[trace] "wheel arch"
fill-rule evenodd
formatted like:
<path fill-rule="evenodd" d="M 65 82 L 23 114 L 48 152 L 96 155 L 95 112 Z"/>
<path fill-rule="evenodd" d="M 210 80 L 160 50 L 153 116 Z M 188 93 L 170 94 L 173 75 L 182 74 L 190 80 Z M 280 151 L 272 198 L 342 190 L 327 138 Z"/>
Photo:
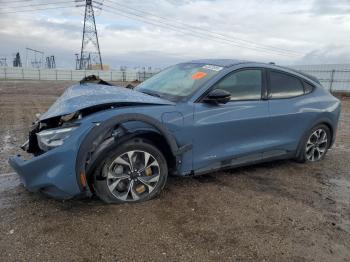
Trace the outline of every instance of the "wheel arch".
<path fill-rule="evenodd" d="M 168 167 L 170 171 L 175 170 L 176 166 L 176 157 L 172 152 L 170 146 L 164 136 L 158 132 L 150 130 L 140 130 L 139 132 L 135 133 L 133 137 L 131 138 L 138 138 L 143 139 L 150 142 L 161 151 L 166 159 Z"/>
<path fill-rule="evenodd" d="M 333 144 L 335 139 L 334 138 L 334 130 L 332 125 L 328 122 L 323 122 L 319 123 L 322 124 L 328 127 L 328 129 L 329 129 L 332 140 L 330 141 L 332 141 L 330 145 L 330 148 Z"/>
<path fill-rule="evenodd" d="M 125 141 L 137 137 L 143 138 L 149 140 L 157 146 L 162 152 L 171 166 L 175 167 L 178 160 L 181 155 L 192 147 L 192 145 L 186 145 L 179 147 L 175 138 L 161 122 L 149 116 L 137 113 L 130 113 L 113 117 L 102 123 L 98 123 L 86 136 L 83 140 L 79 148 L 76 161 L 76 174 L 78 183 L 82 190 L 92 189 L 84 187 L 81 182 L 81 176 L 83 175 L 89 184 L 91 174 L 96 167 L 96 163 L 100 160 L 98 156 Z M 139 129 L 135 130 L 131 133 L 124 129 L 123 124 L 134 121 L 142 122 L 151 127 L 147 129 Z"/>
<path fill-rule="evenodd" d="M 315 124 L 310 128 L 312 128 L 318 125 L 323 125 L 327 126 L 330 132 L 331 139 L 331 143 L 329 147 L 330 149 L 335 141 L 335 128 L 333 124 L 332 125 L 332 121 L 326 118 L 322 118 L 324 119 L 321 119 Z"/>
<path fill-rule="evenodd" d="M 310 125 L 304 133 L 299 142 L 296 154 L 297 157 L 299 155 L 302 149 L 304 140 L 305 140 L 311 129 L 319 125 L 324 125 L 328 127 L 330 131 L 332 140 L 330 147 L 331 147 L 334 142 L 334 130 L 330 120 L 325 118 L 315 122 L 311 125 Z"/>

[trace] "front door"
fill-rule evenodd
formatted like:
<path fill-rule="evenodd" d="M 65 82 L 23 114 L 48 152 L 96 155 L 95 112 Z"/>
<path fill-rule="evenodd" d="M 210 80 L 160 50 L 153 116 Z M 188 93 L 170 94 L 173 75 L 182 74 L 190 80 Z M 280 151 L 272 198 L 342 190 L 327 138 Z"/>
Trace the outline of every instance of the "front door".
<path fill-rule="evenodd" d="M 210 104 L 203 102 L 195 103 L 194 114 L 193 161 L 193 168 L 199 172 L 237 164 L 237 165 L 261 159 L 263 151 L 267 144 L 271 142 L 268 123 L 269 115 L 268 101 L 262 99 L 262 93 L 264 85 L 264 70 L 251 68 L 232 72 L 219 81 L 214 85 L 213 89 L 222 89 L 231 93 L 231 101 L 225 104 Z"/>

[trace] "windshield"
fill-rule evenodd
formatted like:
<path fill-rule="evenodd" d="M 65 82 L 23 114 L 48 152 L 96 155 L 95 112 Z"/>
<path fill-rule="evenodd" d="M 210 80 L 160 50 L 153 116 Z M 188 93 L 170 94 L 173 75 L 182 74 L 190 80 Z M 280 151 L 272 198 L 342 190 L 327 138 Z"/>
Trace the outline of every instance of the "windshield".
<path fill-rule="evenodd" d="M 150 78 L 145 81 L 136 87 L 135 90 L 152 95 L 158 96 L 164 98 L 171 100 L 176 100 L 180 98 L 185 97 L 189 95 L 205 82 L 212 78 L 214 76 L 218 74 L 223 68 L 218 66 L 188 63 L 183 63 L 172 66 L 162 71 Z"/>

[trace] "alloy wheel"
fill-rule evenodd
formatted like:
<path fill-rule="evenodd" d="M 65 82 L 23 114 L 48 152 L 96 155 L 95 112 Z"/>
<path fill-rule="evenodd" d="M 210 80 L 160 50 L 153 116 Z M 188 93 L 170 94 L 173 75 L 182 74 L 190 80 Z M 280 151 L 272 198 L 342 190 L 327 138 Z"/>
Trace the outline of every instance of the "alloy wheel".
<path fill-rule="evenodd" d="M 109 166 L 106 180 L 109 191 L 118 199 L 124 201 L 136 201 L 147 197 L 156 187 L 160 178 L 160 170 L 159 163 L 153 155 L 145 151 L 133 150 L 124 153 L 116 157 Z"/>
<path fill-rule="evenodd" d="M 327 149 L 328 144 L 328 140 L 327 133 L 324 129 L 320 128 L 313 132 L 310 136 L 306 144 L 305 153 L 306 158 L 307 160 L 312 162 L 320 160 L 324 155 Z"/>

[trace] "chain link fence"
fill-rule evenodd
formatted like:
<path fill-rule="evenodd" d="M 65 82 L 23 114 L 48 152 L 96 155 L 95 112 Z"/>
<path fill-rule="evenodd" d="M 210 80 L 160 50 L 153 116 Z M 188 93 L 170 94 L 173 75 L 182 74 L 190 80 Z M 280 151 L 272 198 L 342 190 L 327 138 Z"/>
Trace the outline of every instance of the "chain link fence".
<path fill-rule="evenodd" d="M 89 75 L 95 75 L 106 81 L 113 81 L 130 82 L 137 81 L 141 82 L 158 72 L 155 71 L 141 71 L 128 69 L 124 70 L 96 71 L 94 70 L 75 70 L 53 69 L 31 69 L 23 68 L 1 67 L 0 70 L 0 79 L 7 80 L 67 80 L 78 81 Z M 341 92 L 350 92 L 350 65 L 342 64 L 337 65 L 310 65 L 288 66 L 292 68 L 314 76 L 318 78 L 323 86 L 332 92 L 334 91 Z"/>
<path fill-rule="evenodd" d="M 155 74 L 156 72 L 147 71 L 125 70 L 112 70 L 108 71 L 88 70 L 74 70 L 52 69 L 32 69 L 22 68 L 2 67 L 0 70 L 0 79 L 5 80 L 65 80 L 78 81 L 86 76 L 91 75 L 95 75 L 106 81 L 113 81 L 130 82 L 137 81 L 141 82 Z"/>
<path fill-rule="evenodd" d="M 334 91 L 339 92 L 350 92 L 350 65 L 344 64 L 337 64 L 333 65 L 311 65 L 289 66 L 292 68 L 311 75 L 317 78 L 321 83 L 324 87 L 332 92 Z"/>

